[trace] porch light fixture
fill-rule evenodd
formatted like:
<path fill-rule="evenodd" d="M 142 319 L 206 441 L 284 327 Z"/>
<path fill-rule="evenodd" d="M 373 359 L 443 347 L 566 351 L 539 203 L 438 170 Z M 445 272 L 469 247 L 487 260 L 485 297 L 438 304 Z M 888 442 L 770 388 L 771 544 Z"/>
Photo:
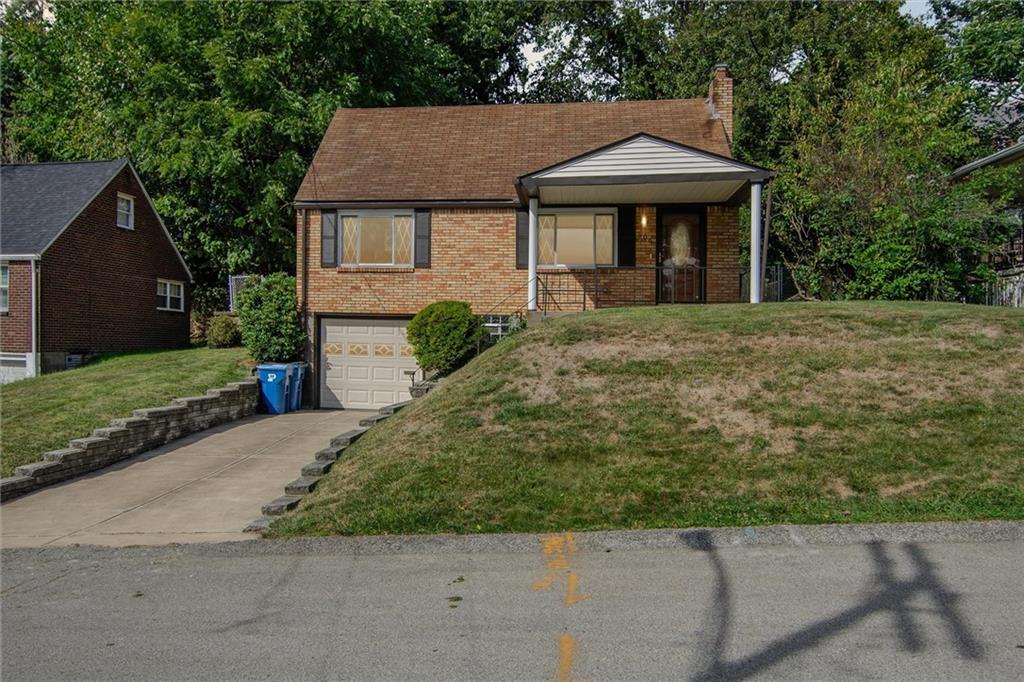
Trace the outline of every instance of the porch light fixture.
<path fill-rule="evenodd" d="M 643 212 L 641 216 L 641 226 L 644 228 L 648 227 L 647 226 L 647 213 Z"/>

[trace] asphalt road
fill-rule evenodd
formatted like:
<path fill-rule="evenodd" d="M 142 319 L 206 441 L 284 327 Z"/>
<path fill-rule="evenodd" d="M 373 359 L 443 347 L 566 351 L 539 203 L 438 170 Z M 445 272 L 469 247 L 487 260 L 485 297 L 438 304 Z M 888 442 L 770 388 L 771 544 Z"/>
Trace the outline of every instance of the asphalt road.
<path fill-rule="evenodd" d="M 261 679 L 537 679 L 541 680 L 712 679 L 921 679 L 1020 680 L 1024 675 L 1024 537 L 1021 524 L 980 525 L 949 530 L 831 534 L 797 529 L 674 532 L 456 538 L 337 539 L 112 549 L 73 547 L 2 552 L 2 674 L 5 682 L 20 680 Z"/>

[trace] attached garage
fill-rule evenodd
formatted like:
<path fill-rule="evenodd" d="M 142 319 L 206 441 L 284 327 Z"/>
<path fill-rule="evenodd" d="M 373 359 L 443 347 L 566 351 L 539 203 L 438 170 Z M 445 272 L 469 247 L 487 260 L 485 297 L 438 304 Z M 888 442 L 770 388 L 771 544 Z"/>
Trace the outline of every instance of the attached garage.
<path fill-rule="evenodd" d="M 325 318 L 320 321 L 319 337 L 320 393 L 319 405 L 323 408 L 373 409 L 410 399 L 410 389 L 413 379 L 420 379 L 420 373 L 405 333 L 407 319 L 343 318 Z"/>

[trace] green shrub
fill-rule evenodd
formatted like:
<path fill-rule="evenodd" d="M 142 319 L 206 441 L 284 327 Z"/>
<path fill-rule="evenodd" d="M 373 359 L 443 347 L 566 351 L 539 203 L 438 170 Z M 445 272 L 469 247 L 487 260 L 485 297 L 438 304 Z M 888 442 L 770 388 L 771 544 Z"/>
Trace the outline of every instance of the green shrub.
<path fill-rule="evenodd" d="M 446 373 L 458 368 L 467 361 L 478 348 L 478 343 L 484 339 L 487 333 L 480 317 L 474 314 L 467 303 L 459 301 L 441 301 L 429 305 L 419 312 L 408 325 L 407 336 L 414 349 L 414 354 L 418 363 L 425 371 Z"/>
<path fill-rule="evenodd" d="M 206 337 L 208 347 L 213 348 L 225 348 L 238 346 L 241 342 L 241 334 L 237 320 L 233 316 L 227 315 L 216 315 L 211 318 L 207 324 Z"/>
<path fill-rule="evenodd" d="M 238 317 L 241 328 L 241 337 L 253 360 L 259 363 L 271 361 L 287 361 L 297 358 L 302 351 L 305 341 L 305 334 L 300 323 L 295 295 L 295 278 L 283 273 L 276 273 L 266 277 L 254 278 L 247 283 L 238 296 Z"/>

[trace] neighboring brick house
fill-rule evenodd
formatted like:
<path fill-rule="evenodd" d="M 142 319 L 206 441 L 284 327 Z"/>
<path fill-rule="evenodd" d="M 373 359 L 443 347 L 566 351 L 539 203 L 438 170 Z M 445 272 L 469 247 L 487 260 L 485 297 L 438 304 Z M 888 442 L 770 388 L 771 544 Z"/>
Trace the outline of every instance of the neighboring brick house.
<path fill-rule="evenodd" d="M 373 407 L 404 399 L 417 368 L 403 334 L 407 320 L 433 300 L 462 299 L 496 326 L 512 315 L 658 303 L 737 302 L 742 289 L 740 205 L 750 198 L 752 243 L 761 244 L 761 189 L 774 173 L 731 158 L 733 86 L 722 65 L 713 74 L 708 99 L 482 106 L 343 109 L 337 110 L 297 194 L 297 295 L 311 341 L 306 356 L 313 366 L 313 404 L 326 407 Z M 750 272 L 760 272 L 760 248 L 753 250 Z M 751 301 L 760 301 L 759 276 L 751 288 Z"/>
<path fill-rule="evenodd" d="M 5 165 L 0 171 L 0 377 L 4 382 L 66 367 L 70 359 L 101 352 L 184 347 L 189 343 L 190 273 L 130 162 L 123 160 Z"/>

